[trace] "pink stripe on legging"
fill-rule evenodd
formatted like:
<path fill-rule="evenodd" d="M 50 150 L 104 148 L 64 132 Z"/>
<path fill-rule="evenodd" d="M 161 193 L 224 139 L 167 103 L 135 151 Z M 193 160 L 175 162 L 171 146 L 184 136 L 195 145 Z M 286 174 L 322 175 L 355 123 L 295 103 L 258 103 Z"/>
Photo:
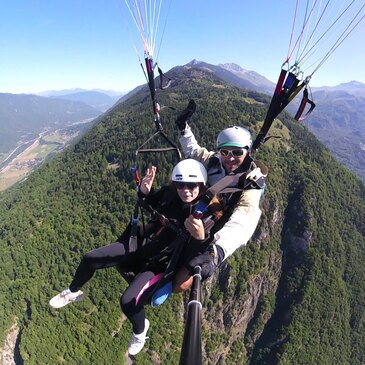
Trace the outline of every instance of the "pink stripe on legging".
<path fill-rule="evenodd" d="M 136 305 L 137 305 L 140 298 L 145 291 L 150 287 L 155 284 L 162 278 L 163 274 L 164 273 L 159 273 L 146 283 L 138 294 L 136 298 Z"/>

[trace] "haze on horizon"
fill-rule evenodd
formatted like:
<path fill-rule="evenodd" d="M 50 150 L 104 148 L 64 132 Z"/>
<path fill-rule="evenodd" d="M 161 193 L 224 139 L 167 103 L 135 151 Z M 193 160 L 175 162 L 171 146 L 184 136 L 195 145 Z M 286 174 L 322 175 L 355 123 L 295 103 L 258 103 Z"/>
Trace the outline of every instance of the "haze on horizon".
<path fill-rule="evenodd" d="M 2 71 L 0 92 L 21 93 L 38 93 L 50 90 L 74 89 L 78 88 L 90 90 L 97 89 L 126 92 L 146 82 L 135 49 L 143 62 L 143 53 L 138 35 L 134 33 L 134 25 L 123 0 L 84 3 L 71 1 L 33 3 L 16 0 L 4 3 L 0 14 L 1 34 L 1 59 Z M 275 83 L 287 54 L 294 11 L 294 1 L 284 0 L 274 5 L 267 0 L 263 3 L 231 0 L 228 5 L 217 0 L 213 0 L 208 3 L 188 0 L 183 2 L 171 1 L 166 25 L 162 22 L 159 31 L 163 34 L 161 46 L 157 44 L 156 60 L 165 72 L 173 67 L 185 64 L 195 59 L 215 65 L 226 63 L 235 63 L 245 69 L 255 71 Z M 362 46 L 365 33 L 365 23 L 363 22 L 341 45 L 312 79 L 311 86 L 333 86 L 354 80 L 365 83 L 365 50 Z"/>

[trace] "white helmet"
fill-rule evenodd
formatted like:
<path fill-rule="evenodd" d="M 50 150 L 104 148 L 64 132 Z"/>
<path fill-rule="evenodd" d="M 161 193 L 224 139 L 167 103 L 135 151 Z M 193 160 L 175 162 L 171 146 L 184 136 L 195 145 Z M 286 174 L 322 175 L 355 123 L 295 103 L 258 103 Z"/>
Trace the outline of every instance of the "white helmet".
<path fill-rule="evenodd" d="M 207 181 L 207 173 L 206 169 L 203 164 L 193 159 L 186 159 L 181 161 L 174 167 L 171 178 L 172 181 L 191 182 L 202 183 L 205 185 Z"/>
<path fill-rule="evenodd" d="M 230 126 L 219 133 L 217 140 L 217 148 L 219 149 L 225 147 L 236 147 L 245 148 L 250 150 L 252 145 L 252 140 L 251 133 L 246 129 L 242 127 L 236 126 Z"/>

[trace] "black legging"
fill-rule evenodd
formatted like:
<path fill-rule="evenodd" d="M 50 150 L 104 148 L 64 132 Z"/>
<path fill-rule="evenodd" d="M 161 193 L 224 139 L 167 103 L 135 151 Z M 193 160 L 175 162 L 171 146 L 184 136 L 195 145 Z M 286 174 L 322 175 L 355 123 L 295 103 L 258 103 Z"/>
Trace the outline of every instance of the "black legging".
<path fill-rule="evenodd" d="M 126 249 L 124 243 L 116 242 L 115 243 L 98 248 L 85 254 L 75 272 L 73 280 L 69 287 L 72 292 L 80 290 L 92 277 L 96 270 L 105 268 L 118 266 L 126 271 L 133 271 L 137 270 L 140 263 L 138 258 L 141 254 L 140 251 L 129 253 Z M 143 333 L 145 321 L 145 315 L 144 306 L 150 299 L 157 282 L 156 274 L 151 271 L 147 271 L 138 273 L 122 296 L 120 302 L 122 310 L 125 314 L 132 324 L 134 334 Z M 142 290 L 146 284 L 146 289 Z"/>
<path fill-rule="evenodd" d="M 72 292 L 75 292 L 81 289 L 83 285 L 91 279 L 97 269 L 101 269 L 110 267 L 119 266 L 127 271 L 137 269 L 137 253 L 128 253 L 125 247 L 125 244 L 120 242 L 115 242 L 115 243 L 98 248 L 85 254 L 82 259 L 76 271 L 72 282 L 69 287 Z"/>
<path fill-rule="evenodd" d="M 145 324 L 145 316 L 144 305 L 150 302 L 151 295 L 158 281 L 158 276 L 153 272 L 149 271 L 145 271 L 138 274 L 130 284 L 122 296 L 120 302 L 122 310 L 132 324 L 134 334 L 139 334 L 143 332 Z"/>

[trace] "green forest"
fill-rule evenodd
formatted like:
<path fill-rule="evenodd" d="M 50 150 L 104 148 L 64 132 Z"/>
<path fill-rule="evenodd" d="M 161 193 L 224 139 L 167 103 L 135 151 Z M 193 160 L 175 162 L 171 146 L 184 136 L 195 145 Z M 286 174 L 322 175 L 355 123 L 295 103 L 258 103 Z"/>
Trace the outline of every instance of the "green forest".
<path fill-rule="evenodd" d="M 204 364 L 297 365 L 365 365 L 365 188 L 358 178 L 334 159 L 329 152 L 303 125 L 296 123 L 287 113 L 281 113 L 269 133 L 280 138 L 270 139 L 254 156 L 269 167 L 266 193 L 262 202 L 263 213 L 257 230 L 247 246 L 237 251 L 203 287 L 203 321 L 202 336 Z M 83 254 L 92 249 L 115 241 L 129 222 L 136 196 L 131 168 L 134 164 L 135 150 L 155 131 L 149 91 L 146 87 L 101 117 L 97 125 L 74 145 L 44 165 L 26 180 L 0 195 L 0 337 L 2 345 L 13 327 L 18 327 L 15 355 L 18 364 L 33 365 L 123 364 L 132 329 L 120 310 L 119 299 L 127 284 L 115 269 L 100 270 L 84 288 L 87 299 L 58 310 L 49 307 L 48 299 L 68 286 Z M 197 110 L 189 123 L 201 145 L 214 150 L 217 133 L 227 125 L 238 124 L 257 134 L 264 119 L 269 101 L 267 96 L 234 87 L 201 70 L 190 68 L 175 68 L 167 75 L 173 80 L 170 88 L 157 92 L 164 130 L 177 144 L 179 135 L 173 121 L 191 98 L 197 102 Z M 136 357 L 135 364 L 178 364 L 183 336 L 187 293 L 173 296 L 160 308 L 147 308 L 147 316 L 151 323 L 148 341 L 143 351 Z M 157 186 L 166 183 L 177 157 L 172 153 L 141 155 L 141 172 L 151 162 L 158 167 Z M 157 137 L 151 143 L 154 147 L 166 145 Z"/>

